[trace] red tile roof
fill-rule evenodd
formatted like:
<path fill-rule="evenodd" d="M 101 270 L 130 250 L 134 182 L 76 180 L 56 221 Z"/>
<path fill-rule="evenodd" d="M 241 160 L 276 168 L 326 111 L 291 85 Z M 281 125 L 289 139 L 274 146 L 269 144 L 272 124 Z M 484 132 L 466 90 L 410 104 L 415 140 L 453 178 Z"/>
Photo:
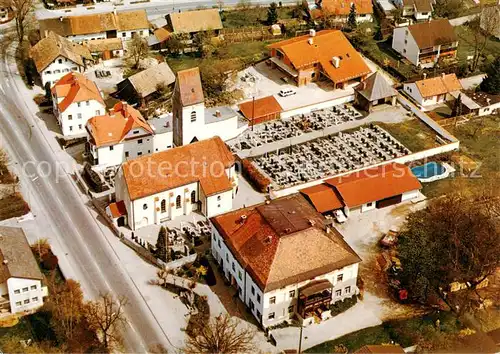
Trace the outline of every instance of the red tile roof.
<path fill-rule="evenodd" d="M 63 97 L 62 101 L 58 103 L 59 111 L 64 112 L 72 103 L 95 100 L 105 106 L 105 104 L 97 85 L 92 81 L 88 79 L 82 74 L 70 72 L 62 77 L 52 88 L 52 93 L 55 93 L 57 98 Z"/>
<path fill-rule="evenodd" d="M 117 218 L 119 217 L 127 214 L 125 203 L 123 201 L 119 201 L 110 204 L 109 207 L 110 212 L 113 218 Z"/>
<path fill-rule="evenodd" d="M 179 92 L 182 105 L 185 106 L 193 105 L 199 103 L 204 102 L 204 97 L 199 69 L 198 67 L 180 71 L 177 74 L 177 78 L 176 85 L 175 89 Z"/>
<path fill-rule="evenodd" d="M 225 173 L 225 169 L 232 167 L 236 161 L 230 151 L 220 137 L 216 136 L 212 138 L 164 151 L 125 162 L 121 167 L 131 201 L 199 181 L 204 192 L 207 196 L 229 190 L 233 187 Z"/>
<path fill-rule="evenodd" d="M 333 15 L 337 15 L 348 16 L 351 8 L 351 4 L 355 4 L 356 14 L 373 14 L 373 8 L 371 0 L 321 0 L 323 1 L 317 2 L 323 11 L 327 11 L 328 14 Z"/>
<path fill-rule="evenodd" d="M 436 76 L 437 77 L 416 81 L 415 83 L 423 98 L 430 97 L 443 94 L 461 90 L 463 88 L 460 82 L 454 73 L 452 74 Z"/>
<path fill-rule="evenodd" d="M 304 281 L 361 261 L 357 255 L 347 244 L 335 229 L 328 233 L 324 229 L 322 216 L 315 211 L 299 193 L 273 200 L 269 203 L 238 210 L 214 217 L 211 221 L 230 249 L 233 254 L 261 289 L 266 292 Z"/>
<path fill-rule="evenodd" d="M 239 105 L 239 109 L 242 113 L 246 119 L 250 120 L 274 114 L 282 113 L 283 109 L 274 96 L 268 96 L 261 98 L 244 102 Z"/>
<path fill-rule="evenodd" d="M 334 188 L 328 185 L 324 184 L 321 184 L 299 190 L 313 205 L 318 212 L 322 213 L 342 208 L 344 206 L 340 198 L 336 193 Z"/>
<path fill-rule="evenodd" d="M 421 184 L 408 167 L 401 164 L 393 163 L 363 170 L 346 175 L 325 180 L 325 183 L 335 187 L 342 198 L 343 202 L 349 207 L 356 207 L 367 203 L 376 201 L 391 197 L 407 192 L 421 189 Z"/>
<path fill-rule="evenodd" d="M 324 73 L 335 83 L 339 83 L 358 78 L 359 78 L 372 72 L 362 57 L 353 47 L 341 31 L 337 30 L 324 30 L 319 32 L 313 37 L 306 35 L 282 41 L 269 45 L 268 48 L 280 50 L 290 61 L 295 69 L 299 70 L 304 67 L 308 67 L 316 63 L 320 64 Z M 341 63 L 337 69 L 332 62 L 332 57 L 338 57 Z M 312 39 L 312 44 L 309 43 L 309 39 Z"/>

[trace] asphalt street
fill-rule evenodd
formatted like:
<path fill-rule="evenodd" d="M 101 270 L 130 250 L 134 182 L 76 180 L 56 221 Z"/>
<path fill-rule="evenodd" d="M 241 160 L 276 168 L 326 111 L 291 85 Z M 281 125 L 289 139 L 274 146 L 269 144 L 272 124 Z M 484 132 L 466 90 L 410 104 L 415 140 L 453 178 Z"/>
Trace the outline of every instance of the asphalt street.
<path fill-rule="evenodd" d="M 36 123 L 35 118 L 25 102 L 30 97 L 24 97 L 16 86 L 15 73 L 11 72 L 5 60 L 6 56 L 4 49 L 0 66 L 0 132 L 2 146 L 8 149 L 12 163 L 18 166 L 25 166 L 24 173 L 19 176 L 24 189 L 30 190 L 30 203 L 42 206 L 45 217 L 44 224 L 49 223 L 59 248 L 64 250 L 65 254 L 58 256 L 66 258 L 78 275 L 77 279 L 81 284 L 86 296 L 95 297 L 100 293 L 110 292 L 116 295 L 123 295 L 129 300 L 125 312 L 128 324 L 123 332 L 125 350 L 129 352 L 146 352 L 152 345 L 160 344 L 171 350 L 169 342 L 132 280 L 120 264 L 120 260 L 97 224 L 86 205 L 87 199 L 80 192 L 70 177 L 60 165 L 56 157 L 58 152 L 54 151 Z"/>

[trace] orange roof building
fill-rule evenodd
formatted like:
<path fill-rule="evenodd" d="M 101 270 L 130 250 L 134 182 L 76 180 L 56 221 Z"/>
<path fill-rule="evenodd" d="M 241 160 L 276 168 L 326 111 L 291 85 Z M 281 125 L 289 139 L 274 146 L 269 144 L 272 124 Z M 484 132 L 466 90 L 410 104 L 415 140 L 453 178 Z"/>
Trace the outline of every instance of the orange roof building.
<path fill-rule="evenodd" d="M 316 8 L 311 11 L 311 14 L 316 18 L 326 16 L 330 18 L 333 17 L 340 22 L 346 22 L 352 7 L 350 6 L 354 5 L 357 16 L 357 22 L 373 21 L 373 6 L 371 0 L 316 0 Z"/>
<path fill-rule="evenodd" d="M 283 110 L 281 106 L 273 95 L 261 98 L 244 102 L 239 105 L 239 109 L 245 118 L 252 124 L 259 124 L 268 121 L 278 119 L 280 118 L 280 115 Z"/>
<path fill-rule="evenodd" d="M 300 194 L 294 194 L 251 207 L 241 209 L 211 218 L 213 226 L 212 254 L 228 280 L 237 288 L 237 294 L 261 324 L 265 327 L 285 321 L 296 315 L 305 325 L 312 317 L 328 318 L 321 313 L 329 310 L 330 304 L 357 294 L 356 280 L 358 263 L 362 260 L 345 241 L 338 231 L 326 225 L 322 216 L 314 210 Z"/>
<path fill-rule="evenodd" d="M 448 101 L 453 100 L 463 88 L 460 82 L 454 73 L 445 75 L 444 73 L 436 77 L 424 79 L 411 83 L 404 83 L 403 88 L 404 92 L 413 98 L 413 100 L 423 108 Z"/>
<path fill-rule="evenodd" d="M 164 220 L 171 219 L 183 215 L 187 215 L 194 211 L 198 211 L 209 217 L 232 210 L 232 202 L 237 186 L 237 177 L 234 169 L 235 159 L 225 144 L 218 136 L 205 140 L 130 160 L 125 162 L 118 171 L 115 184 L 116 194 L 116 200 L 124 200 L 128 216 L 129 226 L 134 229 L 153 224 L 157 224 Z"/>
<path fill-rule="evenodd" d="M 309 35 L 305 35 L 274 43 L 268 46 L 271 52 L 271 56 L 270 60 L 273 67 L 277 68 L 293 78 L 298 86 L 305 85 L 322 77 L 326 78 L 332 81 L 336 88 L 345 88 L 348 84 L 364 80 L 371 71 L 362 57 L 353 47 L 341 31 L 335 30 L 325 30 L 318 32 L 311 30 Z"/>
<path fill-rule="evenodd" d="M 94 82 L 86 78 L 83 74 L 71 72 L 62 77 L 51 89 L 53 101 L 53 110 L 61 127 L 64 136 L 76 136 L 85 134 L 85 125 L 88 119 L 94 116 L 105 114 L 106 108 L 103 98 L 99 89 Z"/>

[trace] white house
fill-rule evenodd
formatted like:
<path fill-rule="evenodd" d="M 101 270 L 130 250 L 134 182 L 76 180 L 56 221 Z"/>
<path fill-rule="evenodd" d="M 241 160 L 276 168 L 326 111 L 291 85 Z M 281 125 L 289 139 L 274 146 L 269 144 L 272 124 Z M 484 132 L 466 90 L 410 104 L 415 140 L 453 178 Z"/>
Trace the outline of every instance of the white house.
<path fill-rule="evenodd" d="M 174 142 L 175 146 L 181 146 L 196 141 L 209 138 L 214 136 L 218 136 L 225 141 L 232 139 L 242 133 L 249 125 L 240 121 L 237 113 L 229 107 L 218 107 L 206 109 L 204 103 L 204 98 L 199 69 L 198 67 L 190 69 L 184 70 L 178 72 L 172 99 L 173 126 Z"/>
<path fill-rule="evenodd" d="M 129 227 L 134 230 L 149 225 L 155 224 L 197 211 L 208 217 L 214 216 L 232 210 L 232 201 L 237 191 L 238 181 L 235 169 L 235 160 L 229 149 L 219 137 L 208 139 L 125 162 L 118 171 L 115 181 L 115 191 L 117 204 L 123 201 Z M 117 221 L 124 223 L 123 219 Z"/>
<path fill-rule="evenodd" d="M 237 290 L 238 295 L 261 325 L 265 328 L 296 318 L 303 325 L 309 325 L 315 321 L 315 317 L 324 320 L 330 317 L 330 305 L 356 295 L 359 291 L 357 286 L 358 264 L 362 261 L 336 230 L 325 225 L 324 218 L 312 208 L 300 194 L 294 194 L 262 204 L 237 210 L 211 218 L 212 226 L 212 235 L 211 250 L 216 261 L 222 269 L 225 277 Z"/>
<path fill-rule="evenodd" d="M 398 27 L 394 29 L 393 36 L 392 48 L 416 66 L 424 68 L 429 68 L 433 67 L 441 60 L 450 60 L 455 59 L 458 45 L 458 40 L 453 27 L 447 18 L 414 24 L 407 27 Z"/>
<path fill-rule="evenodd" d="M 446 75 L 444 73 L 434 78 L 428 78 L 411 83 L 407 83 L 403 84 L 403 91 L 408 95 L 409 95 L 424 111 L 427 107 L 455 99 L 453 93 L 462 90 L 462 86 L 454 73 Z"/>
<path fill-rule="evenodd" d="M 124 102 L 118 102 L 110 111 L 108 115 L 95 116 L 88 120 L 86 127 L 88 134 L 88 142 L 87 146 L 91 164 L 98 170 L 102 170 L 115 167 L 130 159 L 149 154 L 166 150 L 172 147 L 172 138 L 171 117 L 167 116 L 146 121 L 142 116 L 140 112 Z"/>
<path fill-rule="evenodd" d="M 48 289 L 43 283 L 43 276 L 32 252 L 25 235 L 21 228 L 8 227 L 0 226 L 0 312 L 5 313 L 27 314 L 32 312 L 43 306 L 43 298 L 48 296 Z"/>
<path fill-rule="evenodd" d="M 418 21 L 429 21 L 432 17 L 432 10 L 433 12 L 432 0 L 396 0 L 395 3 L 397 6 L 401 7 L 403 11 L 402 15 L 405 17 L 412 17 Z"/>
<path fill-rule="evenodd" d="M 84 75 L 77 73 L 68 73 L 59 80 L 52 88 L 53 111 L 61 128 L 62 134 L 66 137 L 83 135 L 87 133 L 85 127 L 87 120 L 94 116 L 105 114 L 106 108 L 102 95 L 96 84 L 88 79 Z"/>
<path fill-rule="evenodd" d="M 131 39 L 134 34 L 144 38 L 148 38 L 150 25 L 147 18 L 147 14 L 145 10 L 136 10 L 134 11 L 103 13 L 79 16 L 74 16 L 46 19 L 39 20 L 40 34 L 42 38 L 46 37 L 50 31 L 52 31 L 74 42 L 81 43 L 92 40 L 99 40 L 113 38 L 120 38 L 125 41 Z"/>
<path fill-rule="evenodd" d="M 81 73 L 85 71 L 87 64 L 93 60 L 91 53 L 86 47 L 70 41 L 65 38 L 60 36 L 53 32 L 50 32 L 47 37 L 42 39 L 30 49 L 30 55 L 34 62 L 41 79 L 43 88 L 47 85 L 50 87 L 58 81 L 61 77 L 70 72 L 77 72 Z"/>
<path fill-rule="evenodd" d="M 474 114 L 478 116 L 490 115 L 497 114 L 500 110 L 500 95 L 489 94 L 489 93 L 478 91 L 464 92 L 466 91 L 455 91 L 450 94 L 456 99 L 460 98 L 462 106 L 461 114 Z"/>

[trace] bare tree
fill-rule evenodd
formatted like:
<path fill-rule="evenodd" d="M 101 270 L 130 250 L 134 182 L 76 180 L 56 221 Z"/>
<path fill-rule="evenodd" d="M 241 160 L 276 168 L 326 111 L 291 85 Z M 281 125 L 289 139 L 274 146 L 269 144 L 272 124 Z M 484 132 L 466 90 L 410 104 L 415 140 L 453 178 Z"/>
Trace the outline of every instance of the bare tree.
<path fill-rule="evenodd" d="M 471 32 L 474 38 L 474 56 L 471 68 L 472 72 L 476 70 L 479 64 L 480 59 L 491 37 L 496 30 L 498 23 L 496 17 L 496 11 L 487 11 L 490 9 L 483 9 L 480 17 L 478 17 L 470 21 L 467 25 L 468 30 Z"/>
<path fill-rule="evenodd" d="M 84 317 L 84 312 L 83 293 L 79 283 L 69 278 L 64 284 L 58 286 L 54 285 L 50 299 L 50 304 L 52 307 L 52 323 L 59 337 L 65 340 L 72 340 L 74 333 L 77 326 Z"/>
<path fill-rule="evenodd" d="M 0 0 L 0 7 L 11 8 L 14 14 L 15 18 L 15 23 L 18 40 L 20 44 L 24 41 L 26 25 L 28 15 L 34 6 L 34 0 Z"/>
<path fill-rule="evenodd" d="M 195 334 L 187 339 L 184 351 L 187 353 L 221 353 L 228 354 L 254 352 L 255 349 L 252 343 L 255 333 L 251 330 L 247 328 L 243 329 L 238 329 L 238 323 L 227 314 L 212 318 L 206 325 L 197 327 Z"/>
<path fill-rule="evenodd" d="M 137 69 L 139 66 L 140 60 L 146 58 L 149 54 L 149 47 L 147 41 L 141 37 L 136 35 L 132 39 L 128 44 L 128 58 L 131 60 L 133 69 Z"/>
<path fill-rule="evenodd" d="M 111 293 L 99 294 L 99 299 L 87 302 L 85 306 L 85 315 L 90 327 L 96 332 L 103 346 L 107 350 L 112 350 L 121 344 L 122 339 L 119 333 L 120 329 L 126 322 L 124 311 L 124 308 L 128 302 L 126 298 L 122 296 L 115 298 Z"/>

